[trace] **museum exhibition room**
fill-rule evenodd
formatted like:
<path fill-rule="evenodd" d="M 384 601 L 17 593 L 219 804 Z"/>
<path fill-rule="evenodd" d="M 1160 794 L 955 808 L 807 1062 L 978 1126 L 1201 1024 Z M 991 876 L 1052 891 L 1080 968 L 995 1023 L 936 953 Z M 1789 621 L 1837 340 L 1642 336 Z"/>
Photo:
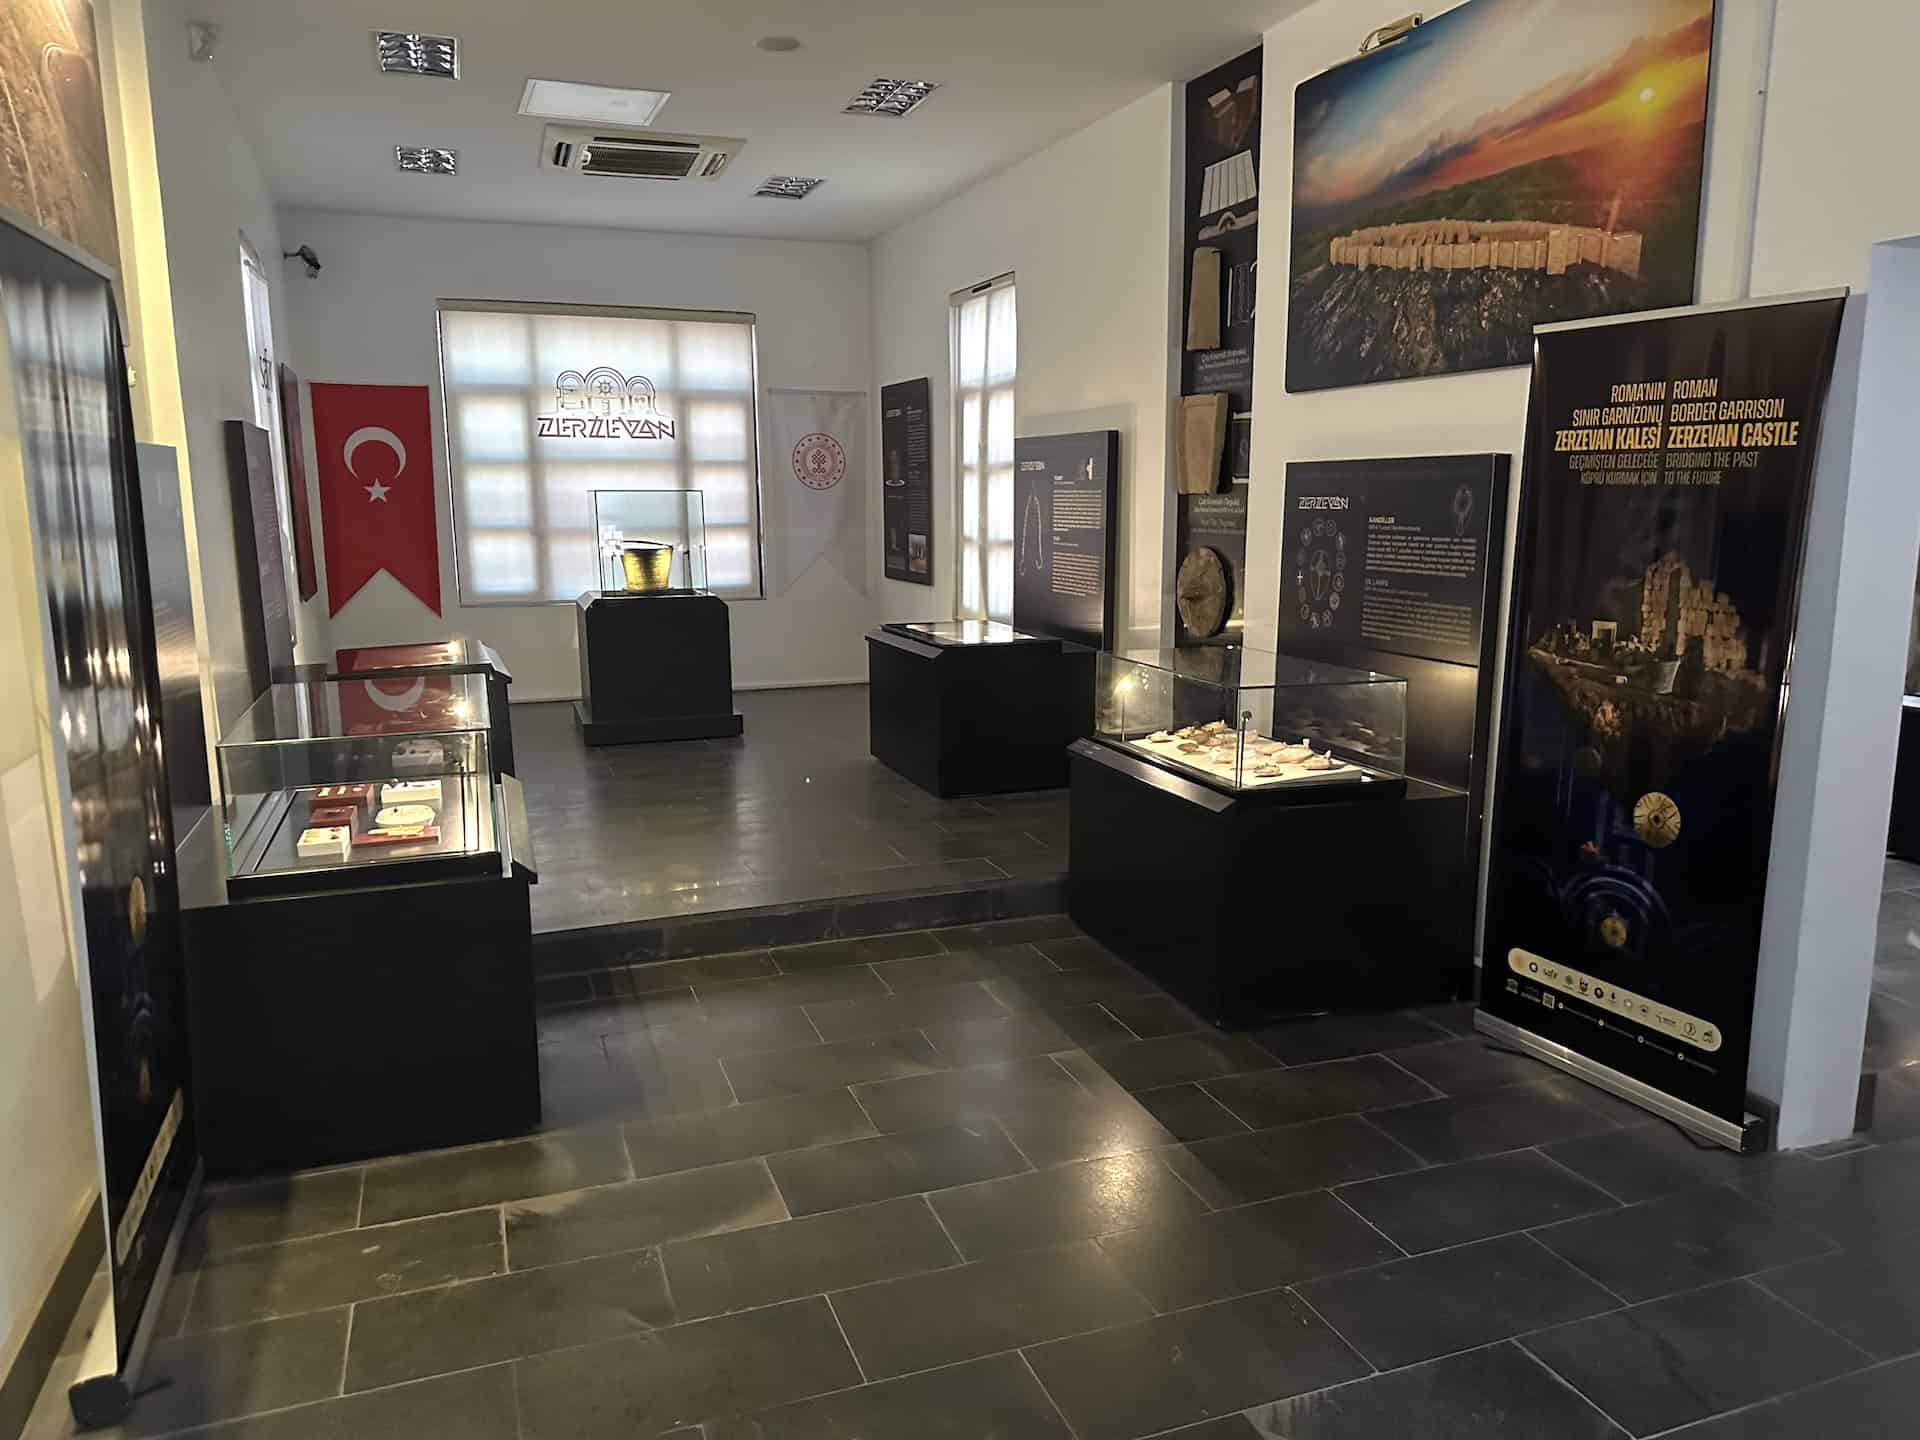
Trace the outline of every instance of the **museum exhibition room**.
<path fill-rule="evenodd" d="M 639 5 L 615 0 L 0 0 L 0 1154 L 0 1436 L 229 1440 L 1884 1440 L 1920 1435 L 1920 500 L 1912 426 L 1920 353 L 1919 8 L 1907 0 L 1438 0 L 1422 12 L 1318 0 Z"/>

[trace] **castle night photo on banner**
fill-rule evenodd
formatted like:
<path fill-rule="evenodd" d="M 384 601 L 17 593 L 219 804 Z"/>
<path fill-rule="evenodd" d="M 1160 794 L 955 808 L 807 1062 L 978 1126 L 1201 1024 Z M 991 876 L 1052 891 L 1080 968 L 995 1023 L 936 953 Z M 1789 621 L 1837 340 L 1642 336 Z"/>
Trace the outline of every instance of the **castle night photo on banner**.
<path fill-rule="evenodd" d="M 1528 363 L 1535 324 L 1689 304 L 1693 301 L 1714 10 L 1712 0 L 1469 0 L 1385 48 L 1306 80 L 1296 90 L 1286 388 L 1295 392 Z"/>

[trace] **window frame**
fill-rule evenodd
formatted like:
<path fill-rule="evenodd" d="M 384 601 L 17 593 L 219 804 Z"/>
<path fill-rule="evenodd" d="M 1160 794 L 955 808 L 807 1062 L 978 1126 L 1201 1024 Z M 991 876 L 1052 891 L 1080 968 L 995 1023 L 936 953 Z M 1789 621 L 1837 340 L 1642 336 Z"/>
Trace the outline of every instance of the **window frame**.
<path fill-rule="evenodd" d="M 441 437 L 445 463 L 456 602 L 461 608 L 574 606 L 578 597 L 554 597 L 539 593 L 499 596 L 470 591 L 466 577 L 469 533 L 462 519 L 461 486 L 455 463 L 465 463 L 454 436 L 455 410 L 448 384 L 445 316 L 449 311 L 527 317 L 602 318 L 745 326 L 750 378 L 745 391 L 693 391 L 693 399 L 744 396 L 748 411 L 745 424 L 748 516 L 742 523 L 716 525 L 709 517 L 705 523 L 711 575 L 713 535 L 745 530 L 752 567 L 751 586 L 708 586 L 712 593 L 729 602 L 765 599 L 765 551 L 761 464 L 763 399 L 759 359 L 757 313 L 746 311 L 444 297 L 435 300 L 435 338 Z M 573 533 L 567 529 L 550 529 L 543 520 L 544 487 L 539 475 L 543 465 L 530 448 L 527 457 L 530 525 L 520 531 L 532 537 L 536 574 L 543 590 L 550 574 L 549 537 Z M 692 448 L 676 438 L 672 462 L 679 489 L 694 490 Z M 523 402 L 536 386 L 499 386 L 497 394 L 516 394 Z M 689 392 L 677 387 L 672 392 L 683 423 Z M 485 393 L 490 386 L 461 386 L 469 394 Z M 593 537 L 590 517 L 579 533 Z M 590 486 L 589 491 L 620 488 L 611 484 Z M 482 526 L 480 531 L 510 527 Z"/>
<path fill-rule="evenodd" d="M 1005 395 L 1012 418 L 1013 438 L 1018 434 L 1018 331 L 1016 274 L 1009 271 L 949 295 L 949 383 L 952 481 L 956 530 L 954 607 L 957 618 L 1012 622 L 1010 586 L 1005 614 L 994 612 L 992 588 L 993 556 L 1002 551 L 1010 577 L 1015 548 L 1010 501 L 1006 539 L 993 539 L 991 472 L 997 468 L 1013 473 L 1011 446 L 1005 464 L 996 467 L 989 462 L 991 412 L 995 398 Z M 987 307 L 982 343 L 983 365 L 990 365 L 993 345 L 991 299 L 1000 290 L 1013 291 L 1014 366 L 1002 382 L 983 375 L 980 384 L 971 384 L 963 372 L 963 331 L 966 308 L 977 301 Z M 967 457 L 965 411 L 969 399 L 978 399 L 980 419 L 973 457 Z M 969 517 L 966 501 L 966 478 L 969 468 L 979 475 L 975 513 Z M 966 605 L 969 552 L 981 602 L 977 607 Z"/>

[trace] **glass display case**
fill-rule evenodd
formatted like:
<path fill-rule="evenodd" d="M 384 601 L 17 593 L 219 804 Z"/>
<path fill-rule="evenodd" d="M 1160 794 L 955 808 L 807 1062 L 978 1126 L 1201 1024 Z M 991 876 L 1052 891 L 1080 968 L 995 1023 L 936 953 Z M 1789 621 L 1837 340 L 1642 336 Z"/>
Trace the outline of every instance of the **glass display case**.
<path fill-rule="evenodd" d="M 696 490 L 605 490 L 591 491 L 599 558 L 600 585 L 602 594 L 684 594 L 705 592 L 708 587 L 703 493 Z"/>
<path fill-rule="evenodd" d="M 1283 790 L 1405 779 L 1406 682 L 1401 678 L 1256 649 L 1211 646 L 1102 652 L 1096 680 L 1096 737 L 1169 768 L 1236 791 Z"/>
<path fill-rule="evenodd" d="M 884 630 L 911 639 L 944 648 L 987 645 L 1054 644 L 1059 643 L 1046 637 L 1033 635 L 998 621 L 968 619 L 964 620 L 890 623 L 883 626 Z"/>
<path fill-rule="evenodd" d="M 319 681 L 269 686 L 216 746 L 228 857 L 228 888 L 231 895 L 292 894 L 321 889 L 498 873 L 501 867 L 487 683 L 480 675 L 435 676 L 432 687 L 404 704 L 381 705 L 376 691 L 350 682 Z"/>

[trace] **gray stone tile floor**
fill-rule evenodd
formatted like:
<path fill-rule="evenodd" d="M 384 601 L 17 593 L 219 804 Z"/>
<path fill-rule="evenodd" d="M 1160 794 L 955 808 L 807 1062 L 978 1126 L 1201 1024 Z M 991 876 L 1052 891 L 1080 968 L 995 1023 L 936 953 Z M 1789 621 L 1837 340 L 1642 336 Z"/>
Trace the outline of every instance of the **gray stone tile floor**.
<path fill-rule="evenodd" d="M 540 880 L 532 895 L 534 930 L 543 932 L 716 913 L 850 896 L 999 885 L 1011 877 L 1041 879 L 1065 873 L 1067 798 L 1064 790 L 971 799 L 939 800 L 872 760 L 868 747 L 866 686 L 742 692 L 735 699 L 746 726 L 745 738 L 587 748 L 579 740 L 569 703 L 514 705 L 515 758 L 523 780 Z"/>
<path fill-rule="evenodd" d="M 1058 916 L 697 959 L 552 982 L 540 1018 L 551 1112 L 544 1132 L 520 1139 L 214 1189 L 193 1230 L 130 1436 L 189 1435 L 207 1440 L 588 1440 L 674 1435 L 679 1440 L 1138 1440 L 1360 1440 L 1401 1434 L 1448 1440 L 1755 1440 L 1910 1436 L 1920 1409 L 1920 1005 L 1920 867 L 1889 864 L 1868 1055 L 1882 1094 L 1873 1129 L 1819 1155 L 1733 1157 L 1472 1036 L 1465 1006 L 1305 1020 L 1226 1037 L 1210 1031 Z M 28 1436 L 67 1437 L 62 1394 L 84 1336 L 76 1330 Z"/>

